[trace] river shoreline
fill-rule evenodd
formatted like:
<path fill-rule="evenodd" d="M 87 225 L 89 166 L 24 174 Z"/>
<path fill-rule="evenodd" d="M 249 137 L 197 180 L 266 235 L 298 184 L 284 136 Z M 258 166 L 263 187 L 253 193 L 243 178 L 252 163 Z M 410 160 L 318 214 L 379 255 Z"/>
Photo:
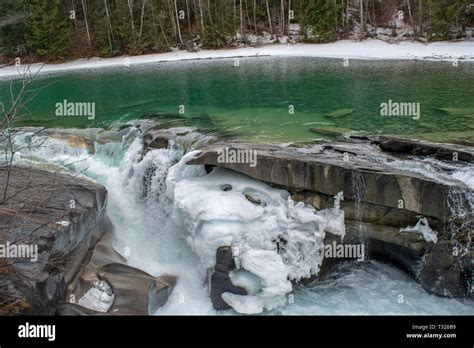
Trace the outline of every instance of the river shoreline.
<path fill-rule="evenodd" d="M 40 74 L 114 67 L 121 67 L 128 68 L 134 65 L 176 61 L 184 61 L 206 59 L 259 57 L 263 56 L 332 58 L 362 60 L 410 60 L 441 61 L 452 62 L 454 66 L 461 62 L 474 62 L 474 41 L 456 41 L 438 42 L 426 44 L 418 42 L 403 42 L 396 44 L 391 44 L 375 39 L 369 39 L 361 42 L 350 40 L 343 40 L 326 44 L 275 44 L 258 47 L 247 47 L 217 50 L 203 50 L 196 52 L 190 52 L 181 50 L 167 53 L 152 54 L 137 56 L 125 56 L 110 58 L 101 58 L 81 59 L 63 63 L 53 64 L 36 63 L 29 66 L 29 73 L 35 74 L 38 70 Z M 28 72 L 27 64 L 19 66 L 9 66 L 0 68 L 0 77 L 16 77 Z"/>

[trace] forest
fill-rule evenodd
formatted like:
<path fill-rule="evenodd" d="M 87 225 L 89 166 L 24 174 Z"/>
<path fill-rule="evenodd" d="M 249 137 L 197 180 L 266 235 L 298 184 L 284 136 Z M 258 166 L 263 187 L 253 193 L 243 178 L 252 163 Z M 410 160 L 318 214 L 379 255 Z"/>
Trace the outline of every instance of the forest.
<path fill-rule="evenodd" d="M 397 18 L 403 17 L 403 24 L 411 29 L 403 33 L 404 39 L 419 40 L 423 42 L 458 39 L 472 35 L 472 29 L 466 30 L 474 26 L 474 2 L 470 0 L 246 0 L 16 0 L 1 0 L 0 5 L 0 64 L 9 65 L 14 63 L 17 57 L 51 62 L 93 56 L 109 57 L 121 55 L 137 55 L 183 49 L 189 50 L 226 48 L 252 44 L 256 44 L 255 38 L 267 36 L 270 42 L 297 42 L 324 43 L 346 38 L 363 39 L 377 36 L 377 28 L 384 28 L 397 36 Z"/>

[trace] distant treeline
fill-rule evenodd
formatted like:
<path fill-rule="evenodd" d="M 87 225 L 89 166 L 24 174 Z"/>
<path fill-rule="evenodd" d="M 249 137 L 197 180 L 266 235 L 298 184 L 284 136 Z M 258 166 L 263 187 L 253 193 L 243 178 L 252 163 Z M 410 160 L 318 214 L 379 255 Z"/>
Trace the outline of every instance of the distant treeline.
<path fill-rule="evenodd" d="M 474 26 L 474 0 L 247 0 L 0 0 L 0 59 L 7 60 L 18 56 L 50 61 L 80 57 L 130 55 L 169 51 L 173 47 L 184 49 L 232 47 L 240 43 L 246 44 L 251 36 L 267 32 L 277 39 L 294 33 L 292 24 L 298 24 L 297 40 L 309 42 L 327 42 L 351 36 L 360 39 L 373 35 L 373 28 L 395 26 L 393 19 L 397 12 L 403 11 L 403 21 L 414 29 L 411 36 L 429 41 L 459 38 L 466 35 L 466 27 Z"/>

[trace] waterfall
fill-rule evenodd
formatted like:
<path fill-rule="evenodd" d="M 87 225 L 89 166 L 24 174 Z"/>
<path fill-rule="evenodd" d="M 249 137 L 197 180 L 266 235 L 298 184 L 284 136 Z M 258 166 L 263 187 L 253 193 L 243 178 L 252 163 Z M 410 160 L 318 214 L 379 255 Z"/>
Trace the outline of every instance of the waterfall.
<path fill-rule="evenodd" d="M 357 223 L 357 234 L 360 239 L 364 244 L 367 251 L 368 244 L 366 243 L 367 239 L 366 232 L 362 227 L 361 204 L 364 195 L 366 190 L 366 186 L 363 174 L 359 171 L 353 170 L 351 176 L 351 182 L 353 194 L 354 205 L 355 219 Z"/>
<path fill-rule="evenodd" d="M 234 239 L 234 245 L 240 247 L 242 257 L 240 263 L 265 279 L 267 290 L 278 290 L 278 308 L 270 309 L 269 314 L 305 314 L 352 313 L 369 314 L 472 313 L 472 304 L 433 298 L 407 276 L 390 266 L 371 261 L 361 264 L 343 264 L 331 278 L 312 286 L 293 288 L 294 303 L 289 303 L 283 293 L 289 289 L 279 287 L 287 277 L 283 272 L 296 279 L 305 272 L 317 273 L 319 258 L 313 252 L 319 247 L 323 237 L 320 233 L 315 236 L 311 233 L 328 227 L 327 223 L 337 221 L 337 209 L 318 213 L 303 204 L 288 201 L 284 192 L 261 183 L 249 181 L 241 175 L 218 172 L 209 177 L 201 166 L 185 166 L 184 149 L 173 142 L 168 149 L 155 149 L 144 154 L 139 132 L 132 130 L 118 143 L 95 144 L 95 153 L 83 148 L 75 148 L 55 139 L 25 135 L 17 140 L 19 144 L 43 142 L 41 147 L 25 148 L 17 163 L 29 164 L 32 159 L 35 165 L 50 166 L 90 178 L 104 185 L 109 192 L 108 213 L 115 228 L 114 237 L 116 250 L 126 257 L 128 264 L 156 276 L 166 273 L 176 275 L 177 283 L 167 302 L 156 314 L 215 314 L 204 283 L 208 264 L 213 264 L 206 257 L 214 253 L 213 249 L 206 249 L 204 234 L 223 231 L 222 236 L 228 238 L 233 226 L 249 233 Z M 357 221 L 361 222 L 361 203 L 366 189 L 363 174 L 353 171 L 351 180 Z M 225 206 L 229 213 L 214 220 L 196 219 L 207 212 L 201 197 L 208 197 L 209 211 Z M 387 303 L 387 294 L 395 299 L 402 285 L 409 298 L 417 298 L 417 302 L 409 306 Z M 456 215 L 467 218 L 470 211 L 459 204 L 461 192 L 453 191 L 449 204 L 455 209 Z M 283 237 L 288 243 L 279 252 L 273 253 L 273 236 Z M 248 222 L 238 219 L 232 224 L 219 218 L 225 216 L 237 217 L 248 213 Z M 265 268 L 269 259 L 280 265 L 280 258 L 287 269 Z M 219 188 L 222 183 L 231 185 L 232 190 L 224 192 Z M 231 298 L 237 306 L 246 304 L 240 298 Z M 245 198 L 245 194 L 253 196 L 253 202 Z M 191 229 L 191 221 L 199 222 Z M 263 215 L 251 215 L 264 210 Z M 256 206 L 254 201 L 261 201 L 261 205 Z M 249 209 L 244 209 L 242 204 L 249 205 Z M 364 297 L 369 290 L 372 296 Z M 235 204 L 236 196 L 241 204 Z"/>
<path fill-rule="evenodd" d="M 445 232 L 450 241 L 457 247 L 459 256 L 463 256 L 470 253 L 471 234 L 474 229 L 474 217 L 473 213 L 474 209 L 474 192 L 469 190 L 464 190 L 453 186 L 449 188 L 447 200 L 447 208 L 445 222 Z"/>

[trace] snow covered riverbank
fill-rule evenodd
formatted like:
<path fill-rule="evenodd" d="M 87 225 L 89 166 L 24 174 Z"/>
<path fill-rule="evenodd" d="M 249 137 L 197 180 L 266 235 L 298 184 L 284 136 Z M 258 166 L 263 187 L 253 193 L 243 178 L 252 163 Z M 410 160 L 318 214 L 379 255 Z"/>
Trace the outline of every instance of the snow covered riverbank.
<path fill-rule="evenodd" d="M 122 67 L 126 68 L 138 64 L 185 60 L 267 56 L 302 57 L 316 57 L 348 59 L 407 60 L 426 60 L 449 61 L 459 60 L 464 61 L 474 61 L 474 41 L 439 42 L 426 44 L 418 42 L 402 42 L 398 44 L 391 44 L 375 39 L 369 39 L 361 42 L 350 40 L 342 40 L 337 42 L 325 44 L 280 44 L 257 47 L 248 47 L 232 49 L 214 50 L 204 50 L 197 52 L 177 51 L 166 53 L 127 57 L 82 59 L 70 62 L 58 64 L 35 64 L 31 66 L 32 74 L 41 68 L 41 73 L 61 72 L 65 71 L 95 69 L 109 67 Z M 22 66 L 9 66 L 0 69 L 0 77 L 14 77 L 25 71 L 27 65 Z"/>

